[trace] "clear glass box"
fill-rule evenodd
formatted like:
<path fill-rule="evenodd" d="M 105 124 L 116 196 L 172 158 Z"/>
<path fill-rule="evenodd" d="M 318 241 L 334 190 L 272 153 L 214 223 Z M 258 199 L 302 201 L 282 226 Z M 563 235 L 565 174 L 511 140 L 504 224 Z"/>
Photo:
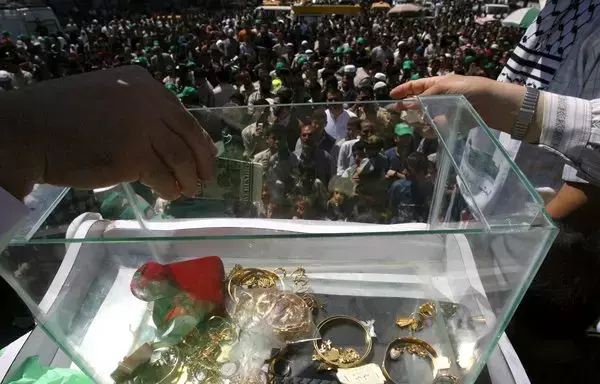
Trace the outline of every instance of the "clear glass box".
<path fill-rule="evenodd" d="M 399 108 L 383 102 L 365 103 L 379 108 L 374 128 L 384 143 L 395 144 L 389 132 L 399 120 L 410 124 L 438 150 L 427 155 L 426 201 L 415 196 L 395 199 L 389 192 L 394 181 L 377 176 L 377 183 L 365 183 L 362 172 L 355 183 L 350 170 L 347 180 L 319 184 L 296 165 L 290 172 L 306 182 L 289 202 L 290 186 L 261 188 L 269 177 L 272 157 L 262 164 L 221 160 L 215 182 L 201 185 L 198 198 L 164 203 L 141 185 L 125 184 L 100 190 L 75 192 L 40 185 L 28 203 L 35 211 L 0 259 L 1 274 L 25 301 L 43 328 L 83 371 L 100 383 L 114 382 L 110 376 L 122 359 L 155 336 L 148 303 L 139 300 L 130 292 L 130 281 L 137 268 L 149 261 L 169 263 L 210 255 L 220 255 L 227 271 L 236 266 L 270 269 L 305 267 L 312 291 L 330 301 L 316 318 L 342 314 L 375 321 L 374 353 L 367 361 L 380 364 L 387 344 L 395 338 L 412 335 L 428 342 L 446 361 L 435 362 L 440 373 L 457 376 L 462 384 L 476 380 L 552 243 L 557 230 L 543 208 L 543 201 L 498 143 L 495 136 L 462 96 L 444 96 L 405 100 Z M 224 159 L 245 160 L 239 140 L 244 128 L 262 118 L 270 128 L 274 114 L 286 106 L 277 105 L 268 107 L 207 109 L 196 108 L 193 112 L 203 124 L 223 129 Z M 408 316 L 429 300 L 439 309 L 431 325 L 416 333 L 395 326 L 395 319 Z M 395 381 L 413 383 L 432 382 L 430 367 L 414 356 L 403 360 L 402 368 L 394 369 Z M 335 105 L 304 104 L 286 108 L 308 124 L 322 114 L 313 111 Z M 333 192 L 338 187 L 354 205 L 347 213 L 328 212 Z M 311 207 L 327 202 L 325 213 Z"/>

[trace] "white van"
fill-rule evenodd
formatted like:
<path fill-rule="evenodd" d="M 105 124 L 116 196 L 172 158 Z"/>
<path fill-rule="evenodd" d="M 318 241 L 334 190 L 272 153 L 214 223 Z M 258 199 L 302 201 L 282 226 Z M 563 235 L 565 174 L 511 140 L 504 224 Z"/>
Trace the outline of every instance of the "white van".
<path fill-rule="evenodd" d="M 50 7 L 27 7 L 23 8 L 0 8 L 0 31 L 9 31 L 14 38 L 20 34 L 29 35 L 39 35 L 39 31 L 46 31 L 50 34 L 54 34 L 58 32 L 62 31 L 58 19 Z"/>
<path fill-rule="evenodd" d="M 500 4 L 488 4 L 484 5 L 483 10 L 486 15 L 502 15 L 504 16 L 509 14 L 510 13 L 510 9 L 508 5 Z"/>

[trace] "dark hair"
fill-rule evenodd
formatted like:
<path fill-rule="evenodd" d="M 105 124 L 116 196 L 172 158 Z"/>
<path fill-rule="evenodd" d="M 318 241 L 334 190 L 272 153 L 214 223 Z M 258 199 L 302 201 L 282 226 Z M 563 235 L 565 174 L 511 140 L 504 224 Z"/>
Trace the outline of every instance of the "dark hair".
<path fill-rule="evenodd" d="M 353 154 L 357 152 L 364 152 L 364 149 L 365 151 L 367 145 L 364 141 L 360 140 L 359 140 L 352 145 L 352 152 Z"/>
<path fill-rule="evenodd" d="M 277 91 L 276 94 L 280 101 L 280 104 L 288 104 L 292 103 L 293 99 L 293 92 L 290 88 L 281 86 Z"/>
<path fill-rule="evenodd" d="M 260 98 L 262 99 L 258 99 L 255 103 L 254 101 L 254 106 L 269 106 L 270 104 L 266 99 Z"/>
<path fill-rule="evenodd" d="M 426 174 L 428 167 L 428 159 L 423 153 L 419 152 L 412 152 L 407 158 L 407 165 L 408 171 L 412 174 Z"/>
<path fill-rule="evenodd" d="M 231 72 L 228 67 L 221 67 L 217 72 L 216 74 L 217 80 L 221 83 L 231 82 Z"/>
<path fill-rule="evenodd" d="M 330 88 L 332 89 L 327 89 L 327 93 L 333 95 L 334 95 L 340 98 L 341 101 L 343 97 L 343 96 L 341 91 L 339 89 L 335 88 Z"/>

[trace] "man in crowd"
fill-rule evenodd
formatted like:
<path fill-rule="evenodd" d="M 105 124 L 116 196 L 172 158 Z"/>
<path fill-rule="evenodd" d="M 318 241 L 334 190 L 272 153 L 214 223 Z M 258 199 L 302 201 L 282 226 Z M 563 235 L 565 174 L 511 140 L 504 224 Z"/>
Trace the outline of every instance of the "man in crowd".
<path fill-rule="evenodd" d="M 356 114 L 345 109 L 342 103 L 343 99 L 342 94 L 338 89 L 333 89 L 327 91 L 327 97 L 328 109 L 326 110 L 327 124 L 325 128 L 326 132 L 336 140 L 340 139 L 346 136 L 347 132 L 347 126 L 349 119 L 356 116 Z"/>

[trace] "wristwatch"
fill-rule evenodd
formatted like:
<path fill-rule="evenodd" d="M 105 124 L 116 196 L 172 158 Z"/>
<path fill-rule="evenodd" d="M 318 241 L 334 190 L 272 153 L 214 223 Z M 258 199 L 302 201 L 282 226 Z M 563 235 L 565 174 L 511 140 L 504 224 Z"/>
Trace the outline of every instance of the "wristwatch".
<path fill-rule="evenodd" d="M 538 102 L 539 96 L 539 90 L 531 87 L 527 87 L 521 107 L 511 134 L 511 138 L 517 140 L 523 140 L 525 137 L 533 120 Z"/>

